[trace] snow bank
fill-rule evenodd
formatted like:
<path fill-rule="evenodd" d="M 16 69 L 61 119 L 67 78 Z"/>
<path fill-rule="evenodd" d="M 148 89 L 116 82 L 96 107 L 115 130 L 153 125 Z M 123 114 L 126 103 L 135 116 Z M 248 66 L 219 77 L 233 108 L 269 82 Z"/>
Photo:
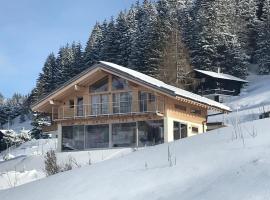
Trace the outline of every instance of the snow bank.
<path fill-rule="evenodd" d="M 243 199 L 248 200 L 269 199 L 270 171 L 269 167 L 270 159 L 270 155 L 268 126 L 270 119 L 265 119 L 241 124 L 241 128 L 237 130 L 238 139 L 235 138 L 235 131 L 232 127 L 228 127 L 200 135 L 180 140 L 169 144 L 169 148 L 171 164 L 168 161 L 168 144 L 159 145 L 141 150 L 116 159 L 109 160 L 56 175 L 14 188 L 6 190 L 0 191 L 0 200 L 13 200 L 18 199 L 23 200 L 36 199 L 45 200 L 49 199 L 54 200 L 113 199 L 127 199 L 132 200 L 147 199 L 190 200 L 196 199 L 205 200 L 214 200 Z"/>
<path fill-rule="evenodd" d="M 0 175 L 0 190 L 14 187 L 30 182 L 44 177 L 44 173 L 35 170 L 32 170 L 28 171 L 15 171 L 1 172 Z"/>
<path fill-rule="evenodd" d="M 36 140 L 29 141 L 23 144 L 16 148 L 5 151 L 0 154 L 0 174 L 5 174 L 2 176 L 0 176 L 0 189 L 5 189 L 27 183 L 45 177 L 44 167 L 44 157 L 45 153 L 49 150 L 56 150 L 57 144 L 57 139 L 42 139 Z M 72 157 L 73 159 L 78 165 L 83 166 L 99 162 L 113 158 L 121 157 L 133 151 L 129 148 L 123 148 L 121 149 L 113 149 L 95 150 L 89 151 L 67 152 L 57 152 L 56 154 L 58 163 L 63 166 Z M 7 177 L 11 177 L 15 171 L 21 175 L 16 175 L 16 181 L 13 179 L 7 181 Z M 26 173 L 22 174 L 20 173 L 26 171 L 36 171 L 38 176 L 34 176 L 30 173 Z M 10 159 L 6 159 L 8 154 Z M 15 183 L 10 185 L 10 182 Z"/>

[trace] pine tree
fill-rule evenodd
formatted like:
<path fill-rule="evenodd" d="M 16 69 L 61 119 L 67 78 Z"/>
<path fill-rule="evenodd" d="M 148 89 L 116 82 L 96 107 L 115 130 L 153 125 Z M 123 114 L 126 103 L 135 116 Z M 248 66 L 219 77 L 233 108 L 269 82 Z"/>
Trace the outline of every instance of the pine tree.
<path fill-rule="evenodd" d="M 84 64 L 86 68 L 91 66 L 101 60 L 100 57 L 100 50 L 102 46 L 102 42 L 103 36 L 102 26 L 98 23 L 96 23 L 87 42 L 84 54 Z"/>
<path fill-rule="evenodd" d="M 116 18 L 115 31 L 116 49 L 118 49 L 118 51 L 116 54 L 116 63 L 124 66 L 128 66 L 128 61 L 130 53 L 130 41 L 131 35 L 130 30 L 128 25 L 127 16 L 124 12 L 120 12 L 117 19 Z"/>
<path fill-rule="evenodd" d="M 66 44 L 66 46 L 60 48 L 58 54 L 58 56 L 56 60 L 59 72 L 61 77 L 60 78 L 58 82 L 58 86 L 60 84 L 66 83 L 65 82 L 74 76 L 73 61 L 74 63 L 74 55 L 72 49 L 69 45 L 70 44 Z"/>
<path fill-rule="evenodd" d="M 263 4 L 262 10 L 261 21 L 259 22 L 257 36 L 257 43 L 256 56 L 256 60 L 259 65 L 259 73 L 262 74 L 269 74 L 270 72 L 270 24 L 270 0 L 265 0 Z"/>
<path fill-rule="evenodd" d="M 161 53 L 158 48 L 158 38 L 157 19 L 156 10 L 154 6 L 149 1 L 145 0 L 141 6 L 137 5 L 137 9 L 136 18 L 138 24 L 132 43 L 132 51 L 130 57 L 129 66 L 136 70 L 149 75 L 156 76 L 158 72 L 158 65 L 160 58 Z"/>
<path fill-rule="evenodd" d="M 47 58 L 44 65 L 43 70 L 42 68 L 43 73 L 42 77 L 43 89 L 43 93 L 46 94 L 50 93 L 52 91 L 58 86 L 57 83 L 60 76 L 56 62 L 56 59 L 53 53 L 51 53 Z"/>
<path fill-rule="evenodd" d="M 103 41 L 100 53 L 101 55 L 100 57 L 102 60 L 111 62 L 116 63 L 117 61 L 119 49 L 119 47 L 116 40 L 117 40 L 115 24 L 113 17 L 112 17 L 106 28 L 105 30 L 104 28 L 105 33 L 104 34 Z"/>
<path fill-rule="evenodd" d="M 71 47 L 72 52 L 73 56 L 73 60 L 71 68 L 73 69 L 72 72 L 71 78 L 77 75 L 82 72 L 82 71 L 86 69 L 86 67 L 83 62 L 84 60 L 83 61 L 83 56 L 82 47 L 80 43 L 77 43 L 77 45 L 74 41 Z"/>
<path fill-rule="evenodd" d="M 0 93 L 0 105 L 3 105 L 4 101 L 4 95 L 3 97 L 2 93 Z"/>

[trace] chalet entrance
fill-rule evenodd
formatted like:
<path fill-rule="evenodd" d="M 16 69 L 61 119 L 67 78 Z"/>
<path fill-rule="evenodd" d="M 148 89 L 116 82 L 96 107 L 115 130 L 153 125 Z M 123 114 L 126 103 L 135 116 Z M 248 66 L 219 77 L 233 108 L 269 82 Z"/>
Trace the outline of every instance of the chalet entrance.
<path fill-rule="evenodd" d="M 174 140 L 182 139 L 183 138 L 187 137 L 187 126 L 186 124 L 175 121 L 174 122 Z"/>

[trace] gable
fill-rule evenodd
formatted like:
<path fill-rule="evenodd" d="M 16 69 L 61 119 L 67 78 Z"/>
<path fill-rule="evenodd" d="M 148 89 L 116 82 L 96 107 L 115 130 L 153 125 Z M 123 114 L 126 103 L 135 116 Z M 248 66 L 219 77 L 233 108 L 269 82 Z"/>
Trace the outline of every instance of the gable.
<path fill-rule="evenodd" d="M 51 112 L 51 105 L 69 105 L 70 100 L 75 96 L 85 96 L 95 94 L 107 93 L 110 87 L 110 92 L 129 91 L 138 90 L 150 92 L 156 92 L 149 87 L 145 87 L 144 85 L 131 80 L 113 72 L 97 67 L 92 73 L 87 74 L 83 77 L 77 79 L 77 80 L 61 89 L 61 88 L 57 91 L 45 98 L 31 108 L 34 110 L 42 112 Z"/>

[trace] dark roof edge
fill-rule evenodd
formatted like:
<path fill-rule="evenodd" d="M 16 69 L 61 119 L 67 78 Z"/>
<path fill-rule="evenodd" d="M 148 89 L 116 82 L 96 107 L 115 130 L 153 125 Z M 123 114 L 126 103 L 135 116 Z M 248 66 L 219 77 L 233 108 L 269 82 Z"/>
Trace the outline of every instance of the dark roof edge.
<path fill-rule="evenodd" d="M 226 78 L 218 77 L 214 77 L 208 74 L 201 72 L 202 71 L 206 71 L 208 70 L 206 70 L 195 69 L 193 70 L 197 72 L 205 75 L 211 77 L 218 79 L 229 80 L 238 82 L 249 83 L 249 81 L 243 79 L 229 74 L 221 73 L 222 74 L 229 75 L 235 78 L 240 79 L 238 80 L 234 80 Z M 218 73 L 213 71 L 209 71 L 210 72 L 218 74 Z"/>

